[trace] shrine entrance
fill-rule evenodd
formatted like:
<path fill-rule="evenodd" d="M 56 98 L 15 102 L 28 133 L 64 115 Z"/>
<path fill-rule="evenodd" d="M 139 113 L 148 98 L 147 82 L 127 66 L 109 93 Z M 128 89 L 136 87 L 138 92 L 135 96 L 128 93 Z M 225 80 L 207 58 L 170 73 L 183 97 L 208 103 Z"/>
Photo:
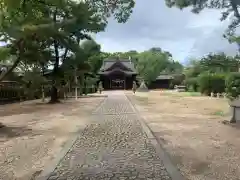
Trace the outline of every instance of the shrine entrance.
<path fill-rule="evenodd" d="M 111 81 L 110 88 L 113 89 L 125 89 L 125 80 L 117 79 L 112 79 Z"/>
<path fill-rule="evenodd" d="M 110 90 L 119 89 L 124 90 L 133 88 L 132 87 L 133 81 L 135 81 L 136 77 L 137 74 L 133 64 L 130 59 L 126 60 L 122 59 L 123 60 L 117 59 L 107 59 L 105 60 L 104 60 L 103 64 L 98 73 L 100 76 L 100 81 L 102 82 L 104 90 Z"/>

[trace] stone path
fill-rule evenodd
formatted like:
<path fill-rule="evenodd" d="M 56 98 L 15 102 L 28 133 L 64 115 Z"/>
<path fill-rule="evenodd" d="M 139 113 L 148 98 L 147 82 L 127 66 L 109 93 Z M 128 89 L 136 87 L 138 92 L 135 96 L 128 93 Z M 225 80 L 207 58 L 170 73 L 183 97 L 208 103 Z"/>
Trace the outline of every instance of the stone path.
<path fill-rule="evenodd" d="M 49 178 L 49 180 L 136 180 L 171 180 L 171 179 L 155 149 L 144 132 L 138 117 L 135 111 L 126 97 L 123 92 L 112 92 L 99 108 L 96 109 L 93 114 L 98 121 L 98 124 L 94 124 L 85 129 L 85 131 L 78 137 L 71 150 L 67 154 L 56 168 Z"/>

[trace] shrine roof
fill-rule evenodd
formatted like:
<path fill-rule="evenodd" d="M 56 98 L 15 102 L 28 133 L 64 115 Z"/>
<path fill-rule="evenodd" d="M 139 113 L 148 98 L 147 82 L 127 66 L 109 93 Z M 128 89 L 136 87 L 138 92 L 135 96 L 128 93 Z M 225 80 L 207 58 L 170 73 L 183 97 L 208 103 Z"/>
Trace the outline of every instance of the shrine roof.
<path fill-rule="evenodd" d="M 98 73 L 102 74 L 104 72 L 108 71 L 108 69 L 110 69 L 114 64 L 119 63 L 123 65 L 127 70 L 128 68 L 128 71 L 132 72 L 137 73 L 137 72 L 132 61 L 129 59 L 123 59 L 113 58 L 109 58 L 111 59 L 106 59 L 104 60 L 101 68 L 100 67 L 100 72 Z"/>

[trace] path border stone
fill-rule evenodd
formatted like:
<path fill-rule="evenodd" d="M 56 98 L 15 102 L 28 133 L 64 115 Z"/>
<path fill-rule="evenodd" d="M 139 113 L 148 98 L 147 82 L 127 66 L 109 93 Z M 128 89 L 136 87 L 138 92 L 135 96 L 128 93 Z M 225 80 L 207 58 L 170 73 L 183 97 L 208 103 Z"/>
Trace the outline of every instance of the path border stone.
<path fill-rule="evenodd" d="M 156 151 L 159 155 L 162 161 L 164 166 L 172 179 L 173 180 L 186 180 L 177 167 L 173 164 L 169 154 L 167 152 L 163 147 L 163 143 L 164 144 L 161 140 L 156 137 L 150 128 L 146 123 L 144 118 L 141 115 L 139 111 L 133 103 L 129 97 L 129 95 L 125 94 L 126 97 L 132 107 L 135 111 L 141 125 L 148 138 L 154 147 L 155 147 Z"/>
<path fill-rule="evenodd" d="M 47 180 L 49 179 L 51 175 L 62 160 L 71 149 L 77 140 L 79 136 L 85 129 L 89 127 L 89 125 L 88 125 L 82 129 L 79 129 L 74 135 L 69 138 L 64 146 L 54 159 L 50 161 L 50 163 L 46 166 L 44 168 L 38 176 L 33 179 L 36 180 Z M 103 100 L 98 104 L 96 109 L 97 109 L 102 106 L 102 104 L 106 101 L 107 97 L 106 95 Z M 93 114 L 91 113 L 89 115 L 91 118 Z"/>

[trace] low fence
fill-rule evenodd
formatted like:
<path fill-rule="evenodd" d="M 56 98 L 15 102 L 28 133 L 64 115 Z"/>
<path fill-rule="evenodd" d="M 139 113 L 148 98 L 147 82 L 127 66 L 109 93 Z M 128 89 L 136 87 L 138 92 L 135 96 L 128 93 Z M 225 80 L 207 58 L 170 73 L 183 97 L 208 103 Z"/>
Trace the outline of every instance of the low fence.
<path fill-rule="evenodd" d="M 15 81 L 3 81 L 1 82 L 0 83 L 0 103 L 3 104 L 1 103 L 6 103 L 10 102 L 19 101 L 21 96 L 23 93 L 23 91 L 19 83 Z"/>
<path fill-rule="evenodd" d="M 3 81 L 1 82 L 0 83 L 0 104 L 3 104 L 10 103 L 22 100 L 27 100 L 38 99 L 42 97 L 42 89 L 38 89 L 34 91 L 22 88 L 21 84 L 15 81 Z M 64 90 L 65 92 L 65 96 L 70 97 L 75 96 L 75 88 L 72 87 L 70 88 L 63 87 L 58 89 L 59 91 L 59 96 L 60 98 L 64 98 Z M 86 88 L 78 88 L 78 96 L 82 95 L 83 94 L 95 93 L 97 90 L 96 86 L 86 86 Z M 51 86 L 47 85 L 46 85 L 44 89 L 44 93 L 45 97 L 49 97 L 50 96 L 50 92 Z"/>

